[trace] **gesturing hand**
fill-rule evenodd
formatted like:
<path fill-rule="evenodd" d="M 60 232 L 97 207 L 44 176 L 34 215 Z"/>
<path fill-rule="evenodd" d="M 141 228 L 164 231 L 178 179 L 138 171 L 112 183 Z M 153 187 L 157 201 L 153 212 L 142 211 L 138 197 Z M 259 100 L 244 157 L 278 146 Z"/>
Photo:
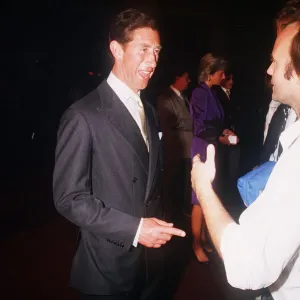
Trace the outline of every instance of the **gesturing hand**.
<path fill-rule="evenodd" d="M 146 247 L 153 248 L 159 248 L 172 238 L 173 234 L 180 237 L 184 237 L 186 235 L 184 231 L 180 230 L 181 229 L 174 228 L 172 223 L 168 223 L 164 221 L 160 220 L 156 218 L 144 218 L 143 220 L 142 227 L 140 233 L 138 242 Z"/>

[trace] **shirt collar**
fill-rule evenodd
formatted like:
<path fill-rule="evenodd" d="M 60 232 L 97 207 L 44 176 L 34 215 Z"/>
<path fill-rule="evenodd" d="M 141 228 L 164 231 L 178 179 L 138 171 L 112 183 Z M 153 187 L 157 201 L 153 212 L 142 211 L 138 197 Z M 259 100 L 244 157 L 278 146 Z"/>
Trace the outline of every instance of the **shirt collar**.
<path fill-rule="evenodd" d="M 283 149 L 284 150 L 290 147 L 293 143 L 300 135 L 300 119 L 298 119 L 295 123 L 291 124 L 287 129 L 282 132 L 279 139 Z"/>
<path fill-rule="evenodd" d="M 171 84 L 170 88 L 180 97 L 181 97 L 181 93 L 173 86 Z"/>
<path fill-rule="evenodd" d="M 226 94 L 228 94 L 228 91 L 230 95 L 230 90 L 228 90 L 222 86 L 221 87 Z"/>
<path fill-rule="evenodd" d="M 136 99 L 134 100 L 140 99 L 140 91 L 137 93 L 136 93 L 130 88 L 121 80 L 111 71 L 107 79 L 107 82 L 109 85 L 114 91 L 120 99 L 123 99 L 128 100 L 129 98 Z"/>

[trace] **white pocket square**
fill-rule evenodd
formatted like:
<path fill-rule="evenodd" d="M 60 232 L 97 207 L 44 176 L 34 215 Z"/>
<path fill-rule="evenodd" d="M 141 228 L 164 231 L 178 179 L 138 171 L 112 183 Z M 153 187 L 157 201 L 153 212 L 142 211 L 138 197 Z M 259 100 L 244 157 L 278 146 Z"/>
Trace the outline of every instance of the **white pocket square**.
<path fill-rule="evenodd" d="M 163 135 L 163 133 L 162 132 L 158 132 L 159 139 L 161 140 Z"/>

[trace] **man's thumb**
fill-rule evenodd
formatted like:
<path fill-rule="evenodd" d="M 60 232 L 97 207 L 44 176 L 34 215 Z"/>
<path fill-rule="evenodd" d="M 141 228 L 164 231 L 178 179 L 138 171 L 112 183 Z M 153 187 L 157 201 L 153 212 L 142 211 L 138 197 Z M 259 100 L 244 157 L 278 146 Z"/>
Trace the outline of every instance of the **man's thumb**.
<path fill-rule="evenodd" d="M 215 149 L 214 145 L 210 144 L 209 146 L 208 144 L 207 151 L 207 161 L 210 165 L 213 164 L 214 164 L 215 156 Z"/>

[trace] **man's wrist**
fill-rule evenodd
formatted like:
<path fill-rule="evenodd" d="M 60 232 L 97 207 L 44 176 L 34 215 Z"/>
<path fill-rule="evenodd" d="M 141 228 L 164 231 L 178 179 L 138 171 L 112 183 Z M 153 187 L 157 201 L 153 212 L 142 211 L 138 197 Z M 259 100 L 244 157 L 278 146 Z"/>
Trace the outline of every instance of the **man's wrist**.
<path fill-rule="evenodd" d="M 200 203 L 208 200 L 211 199 L 211 198 L 215 193 L 212 186 L 212 183 L 208 183 L 206 188 L 205 189 L 197 190 L 196 191 L 197 198 Z"/>
<path fill-rule="evenodd" d="M 137 247 L 140 233 L 142 226 L 143 222 L 143 218 L 141 218 L 136 234 L 132 245 L 135 247 Z"/>

